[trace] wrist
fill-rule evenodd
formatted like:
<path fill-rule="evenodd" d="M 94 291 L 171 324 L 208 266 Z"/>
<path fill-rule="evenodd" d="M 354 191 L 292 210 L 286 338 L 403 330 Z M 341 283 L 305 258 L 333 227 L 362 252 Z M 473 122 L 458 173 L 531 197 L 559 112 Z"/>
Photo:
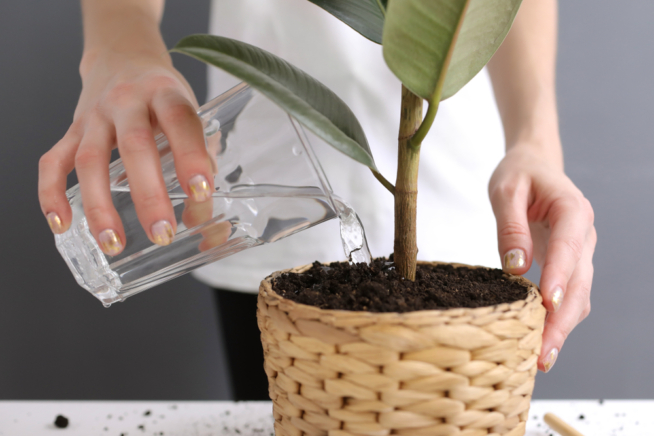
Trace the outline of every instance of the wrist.
<path fill-rule="evenodd" d="M 80 64 L 80 73 L 83 79 L 94 67 L 99 61 L 106 65 L 125 59 L 152 59 L 157 62 L 166 62 L 172 65 L 171 59 L 160 32 L 158 21 L 141 11 L 134 10 L 129 14 L 111 14 L 103 20 L 98 22 L 96 27 L 85 21 L 85 38 L 83 54 Z"/>
<path fill-rule="evenodd" d="M 531 107 L 521 112 L 520 116 L 512 116 L 508 122 L 504 121 L 504 127 L 507 153 L 513 150 L 524 150 L 536 155 L 540 159 L 544 160 L 563 171 L 563 156 L 562 145 L 560 137 L 558 119 L 555 101 L 552 92 L 546 92 L 542 98 L 535 99 Z"/>
<path fill-rule="evenodd" d="M 82 81 L 98 66 L 105 72 L 110 70 L 114 67 L 137 61 L 140 63 L 149 62 L 166 66 L 167 67 L 172 67 L 173 63 L 169 52 L 164 48 L 161 50 L 152 50 L 149 48 L 140 49 L 135 47 L 128 49 L 122 49 L 114 47 L 105 47 L 92 50 L 84 51 L 79 66 L 79 71 Z"/>
<path fill-rule="evenodd" d="M 562 171 L 564 167 L 562 147 L 559 135 L 555 134 L 541 135 L 519 136 L 506 144 L 506 150 L 507 154 L 512 153 L 526 153 L 540 160 L 545 162 Z"/>

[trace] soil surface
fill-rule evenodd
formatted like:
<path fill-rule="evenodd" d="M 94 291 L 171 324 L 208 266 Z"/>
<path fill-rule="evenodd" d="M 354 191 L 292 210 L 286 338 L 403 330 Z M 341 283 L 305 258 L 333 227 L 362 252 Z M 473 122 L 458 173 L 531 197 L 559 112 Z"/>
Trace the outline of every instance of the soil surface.
<path fill-rule="evenodd" d="M 273 281 L 273 289 L 281 296 L 296 302 L 326 309 L 378 312 L 404 312 L 462 307 L 473 308 L 511 302 L 526 298 L 528 288 L 510 279 L 502 270 L 464 267 L 455 268 L 450 265 L 418 265 L 415 282 L 407 281 L 397 273 L 393 263 L 384 258 L 377 258 L 368 266 L 364 264 L 332 263 L 327 267 L 315 261 L 311 269 L 301 274 L 285 273 Z"/>

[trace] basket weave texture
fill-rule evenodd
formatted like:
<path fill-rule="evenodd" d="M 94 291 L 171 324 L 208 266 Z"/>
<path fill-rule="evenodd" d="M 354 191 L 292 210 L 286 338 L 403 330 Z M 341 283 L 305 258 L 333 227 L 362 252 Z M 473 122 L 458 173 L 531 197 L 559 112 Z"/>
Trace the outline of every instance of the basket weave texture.
<path fill-rule="evenodd" d="M 392 434 L 411 436 L 432 436 L 449 435 L 468 436 L 497 435 L 523 436 L 536 374 L 545 314 L 540 293 L 533 283 L 521 277 L 513 277 L 530 288 L 527 299 L 488 307 L 422 311 L 403 313 L 377 313 L 318 309 L 282 298 L 272 290 L 271 279 L 284 272 L 305 272 L 309 265 L 276 273 L 261 282 L 257 314 L 261 335 L 277 436 L 384 436 Z"/>

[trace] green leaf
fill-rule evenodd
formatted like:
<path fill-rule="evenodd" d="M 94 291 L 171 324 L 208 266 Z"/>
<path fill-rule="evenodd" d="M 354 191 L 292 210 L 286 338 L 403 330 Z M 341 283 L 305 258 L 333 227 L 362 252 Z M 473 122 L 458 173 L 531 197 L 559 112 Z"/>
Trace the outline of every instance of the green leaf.
<path fill-rule="evenodd" d="M 382 42 L 385 61 L 389 67 L 408 89 L 420 96 L 431 101 L 434 97 L 440 82 L 442 87 L 440 99 L 443 100 L 455 94 L 479 72 L 499 47 L 509 31 L 522 0 L 390 0 L 387 12 Z M 459 21 L 464 20 L 459 31 Z"/>
<path fill-rule="evenodd" d="M 386 0 L 308 0 L 325 10 L 358 32 L 365 37 L 376 43 L 381 44 L 385 10 L 386 4 Z"/>
<path fill-rule="evenodd" d="M 321 83 L 301 70 L 282 59 L 264 50 L 242 42 L 223 37 L 208 35 L 192 35 L 182 39 L 171 51 L 186 54 L 204 62 L 218 67 L 246 82 L 253 88 L 264 94 L 306 127 L 333 147 L 359 162 L 376 171 L 376 167 L 364 133 L 357 119 L 347 105 L 334 93 Z"/>

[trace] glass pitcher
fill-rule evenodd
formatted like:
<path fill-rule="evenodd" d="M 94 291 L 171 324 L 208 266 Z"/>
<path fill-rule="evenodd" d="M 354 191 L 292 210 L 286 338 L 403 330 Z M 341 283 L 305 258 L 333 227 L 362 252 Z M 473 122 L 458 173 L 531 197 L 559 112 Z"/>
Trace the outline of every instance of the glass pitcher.
<path fill-rule="evenodd" d="M 84 214 L 79 186 L 74 186 L 66 192 L 73 211 L 73 220 L 69 231 L 55 236 L 56 246 L 80 285 L 94 295 L 107 307 L 114 303 L 207 264 L 255 246 L 271 243 L 336 217 L 341 218 L 341 232 L 344 248 L 351 261 L 368 263 L 370 259 L 363 230 L 354 211 L 334 194 L 301 125 L 268 99 L 242 82 L 200 108 L 198 115 L 203 122 L 206 144 L 213 162 L 215 190 L 210 201 L 196 203 L 189 200 L 179 185 L 169 144 L 165 135 L 160 134 L 155 139 L 159 152 L 164 179 L 179 225 L 171 245 L 161 246 L 151 243 L 138 221 L 124 167 L 120 158 L 110 165 L 110 186 L 114 205 L 123 223 L 126 235 L 126 244 L 123 252 L 115 256 L 104 254 L 90 232 Z"/>

